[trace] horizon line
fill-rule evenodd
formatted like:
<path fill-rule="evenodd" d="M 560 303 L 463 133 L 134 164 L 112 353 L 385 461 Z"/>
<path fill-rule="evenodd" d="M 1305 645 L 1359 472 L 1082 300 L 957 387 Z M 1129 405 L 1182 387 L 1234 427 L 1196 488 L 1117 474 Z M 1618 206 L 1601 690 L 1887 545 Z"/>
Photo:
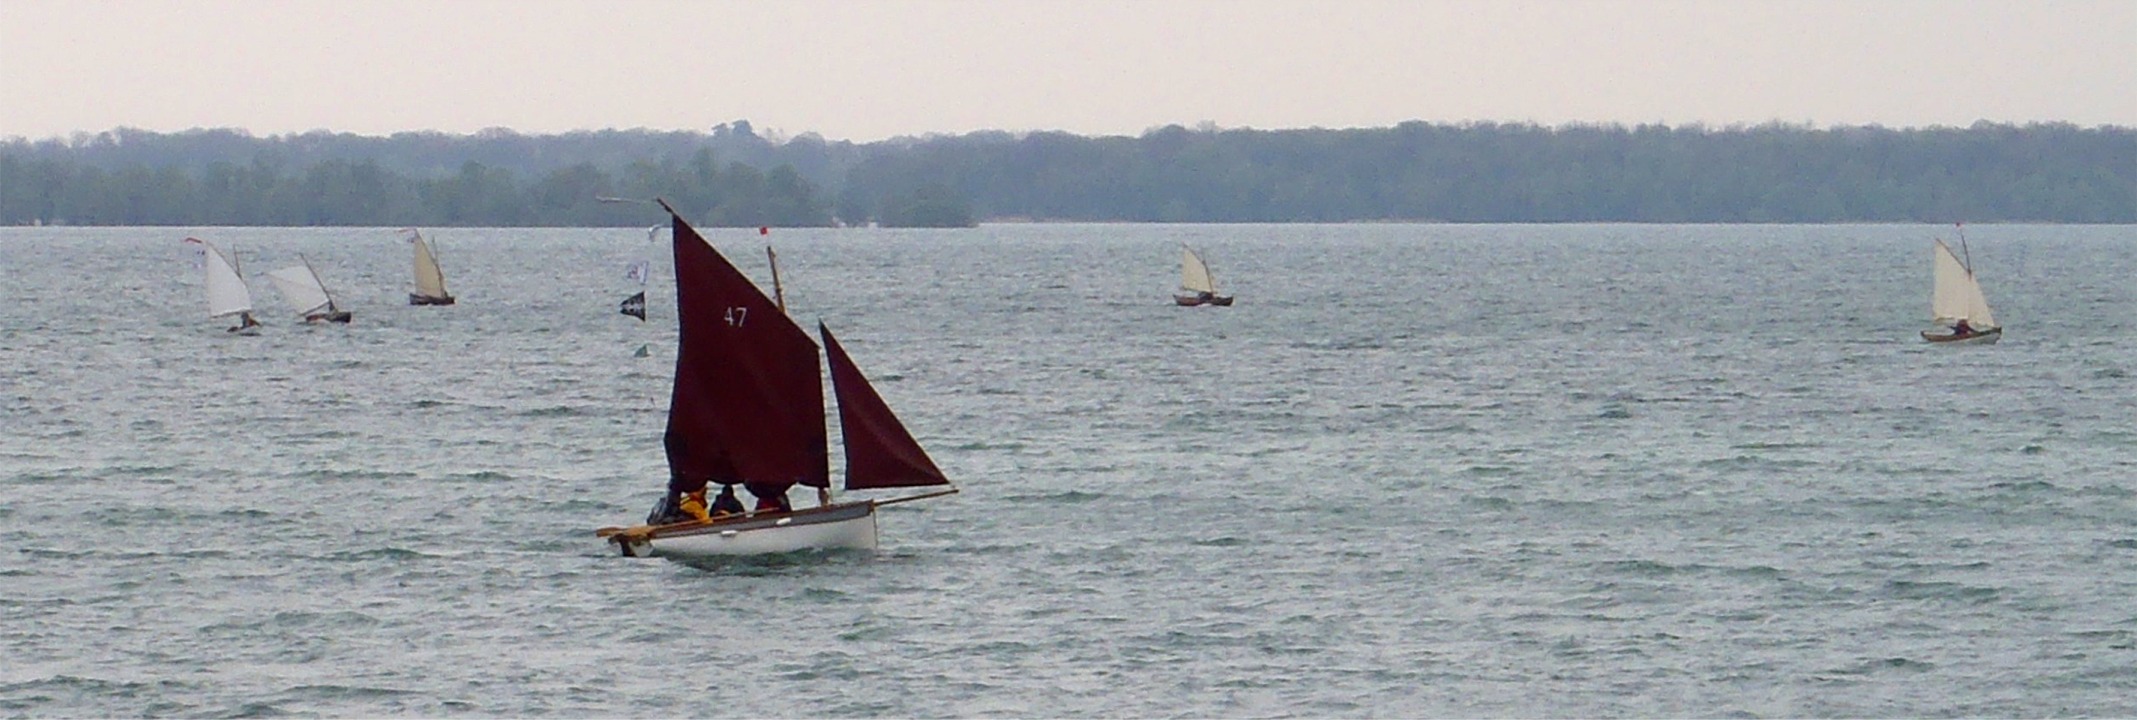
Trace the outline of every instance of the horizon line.
<path fill-rule="evenodd" d="M 403 129 L 378 134 L 322 128 L 256 134 L 249 128 L 234 126 L 195 126 L 172 131 L 123 124 L 100 130 L 79 130 L 36 137 L 20 134 L 0 134 L 0 143 L 74 142 L 111 133 L 131 131 L 167 135 L 224 131 L 255 139 L 270 139 L 319 135 L 388 138 L 405 135 L 556 137 L 569 135 L 634 132 L 712 134 L 714 130 L 744 121 L 752 125 L 751 135 L 781 144 L 811 135 L 825 142 L 863 145 L 895 141 L 961 137 L 984 134 L 1005 134 L 1017 137 L 1044 134 L 1063 134 L 1086 138 L 1141 137 L 1174 127 L 1197 133 L 1250 132 L 1362 131 L 1394 129 L 1409 124 L 1461 128 L 1493 126 L 1529 127 L 1555 131 L 1594 129 L 1638 130 L 1658 127 L 1671 131 L 1695 130 L 1728 132 L 1773 128 L 1817 131 L 1878 130 L 1903 132 L 1970 129 L 1984 125 L 2012 127 L 2068 126 L 2083 130 L 2137 130 L 2137 125 L 2106 123 L 2085 126 L 2071 120 L 1994 120 L 1983 117 L 1965 125 L 1932 124 L 1897 126 L 1880 123 L 1824 123 L 1771 119 L 1757 122 L 1739 121 L 1720 124 L 1697 121 L 1678 123 L 1655 121 L 1567 121 L 1549 124 L 1532 120 L 1464 120 L 1456 121 L 1411 119 L 1384 125 L 1325 126 L 1266 128 L 1247 125 L 1222 126 L 1210 121 L 1153 125 L 1135 134 L 1106 132 L 1086 133 L 1063 129 L 1010 129 L 994 128 L 893 135 L 873 140 L 834 139 L 812 130 L 791 133 L 775 127 L 761 127 L 745 118 L 701 128 L 616 127 L 582 128 L 560 131 L 523 131 L 507 126 L 490 126 L 471 131 L 428 129 Z"/>

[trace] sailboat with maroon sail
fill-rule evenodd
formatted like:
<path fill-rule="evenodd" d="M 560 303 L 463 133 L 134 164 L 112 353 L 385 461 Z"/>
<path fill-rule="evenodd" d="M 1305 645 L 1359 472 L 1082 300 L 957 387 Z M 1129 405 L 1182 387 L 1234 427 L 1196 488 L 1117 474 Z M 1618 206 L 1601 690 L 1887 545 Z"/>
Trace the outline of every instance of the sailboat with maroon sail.
<path fill-rule="evenodd" d="M 679 348 L 664 443 L 670 468 L 667 490 L 647 524 L 596 530 L 623 556 L 689 559 L 833 549 L 874 550 L 877 546 L 877 507 L 955 493 L 957 488 L 883 500 L 831 502 L 828 449 L 818 345 L 777 305 L 708 243 L 663 200 L 658 203 L 671 215 L 679 330 Z M 846 490 L 947 486 L 951 484 L 858 369 L 827 327 L 818 323 L 837 403 L 847 465 Z M 661 509 L 714 485 L 743 485 L 754 497 L 782 499 L 796 485 L 817 488 L 818 506 L 795 509 L 763 510 L 701 520 L 658 523 Z"/>

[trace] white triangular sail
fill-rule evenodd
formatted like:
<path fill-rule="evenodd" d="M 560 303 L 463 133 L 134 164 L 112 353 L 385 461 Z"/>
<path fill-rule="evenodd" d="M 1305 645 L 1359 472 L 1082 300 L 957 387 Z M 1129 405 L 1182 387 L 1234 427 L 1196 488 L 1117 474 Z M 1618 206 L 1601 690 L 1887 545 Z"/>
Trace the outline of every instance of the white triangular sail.
<path fill-rule="evenodd" d="M 1194 293 L 1215 293 L 1214 281 L 1207 266 L 1193 249 L 1183 247 L 1182 272 L 1181 288 Z"/>
<path fill-rule="evenodd" d="M 1938 239 L 1934 246 L 1934 278 L 1932 302 L 1932 313 L 1935 321 L 1944 324 L 1951 324 L 1963 319 L 1973 328 L 1983 330 L 1998 327 L 1974 274 L 1942 241 Z"/>
<path fill-rule="evenodd" d="M 265 274 L 269 280 L 300 315 L 308 315 L 328 310 L 332 305 L 332 301 L 322 283 L 312 269 L 307 264 L 279 269 Z"/>
<path fill-rule="evenodd" d="M 418 294 L 434 298 L 447 298 L 443 275 L 426 240 L 418 234 L 413 235 L 414 255 L 414 279 Z"/>
<path fill-rule="evenodd" d="M 204 255 L 205 286 L 210 317 L 220 317 L 252 311 L 252 301 L 249 290 L 238 272 L 235 261 L 214 245 L 205 241 L 193 240 L 206 248 Z"/>

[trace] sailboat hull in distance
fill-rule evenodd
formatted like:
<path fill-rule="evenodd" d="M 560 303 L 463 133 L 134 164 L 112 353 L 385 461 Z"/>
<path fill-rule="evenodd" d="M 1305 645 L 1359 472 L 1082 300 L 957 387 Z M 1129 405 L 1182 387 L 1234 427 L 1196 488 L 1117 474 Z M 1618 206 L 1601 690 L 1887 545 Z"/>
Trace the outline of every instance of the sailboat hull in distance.
<path fill-rule="evenodd" d="M 1997 327 L 1982 331 L 1976 331 L 1961 335 L 1954 333 L 1933 333 L 1929 331 L 1922 331 L 1921 336 L 1928 342 L 1939 344 L 1962 345 L 1984 345 L 1993 344 L 2000 340 L 2002 329 Z"/>
<path fill-rule="evenodd" d="M 409 296 L 409 304 L 413 306 L 436 305 L 454 305 L 456 301 L 452 296 L 435 297 L 411 293 Z"/>
<path fill-rule="evenodd" d="M 1932 254 L 1933 278 L 1931 304 L 1931 316 L 1936 323 L 1951 325 L 1950 332 L 1939 333 L 1921 332 L 1923 339 L 1933 344 L 1951 345 L 1972 344 L 1992 344 L 2001 338 L 2001 326 L 1996 321 L 1970 264 L 1962 258 L 1963 251 L 1956 253 L 1939 239 L 1933 241 Z M 1965 325 L 1966 332 L 1961 333 L 1961 323 Z"/>
<path fill-rule="evenodd" d="M 351 322 L 353 316 L 350 311 L 334 311 L 307 315 L 303 320 L 308 323 L 330 322 L 334 323 L 347 324 Z"/>
<path fill-rule="evenodd" d="M 866 501 L 800 509 L 790 513 L 762 514 L 717 519 L 708 523 L 695 522 L 601 530 L 624 557 L 656 557 L 685 560 L 784 553 L 811 550 L 877 550 L 877 528 L 874 502 Z"/>
<path fill-rule="evenodd" d="M 1206 263 L 1195 250 L 1182 244 L 1182 271 L 1179 289 L 1186 294 L 1175 293 L 1173 297 L 1177 305 L 1189 307 L 1207 305 L 1223 307 L 1232 305 L 1233 297 L 1218 294 L 1214 277 Z"/>

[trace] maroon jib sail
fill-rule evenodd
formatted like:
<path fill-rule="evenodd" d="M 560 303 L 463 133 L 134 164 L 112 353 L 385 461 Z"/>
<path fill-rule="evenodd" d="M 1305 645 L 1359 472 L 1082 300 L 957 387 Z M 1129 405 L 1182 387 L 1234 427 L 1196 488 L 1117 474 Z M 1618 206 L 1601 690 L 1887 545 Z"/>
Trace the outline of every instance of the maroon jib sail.
<path fill-rule="evenodd" d="M 825 325 L 819 324 L 837 401 L 848 466 L 845 487 L 850 490 L 860 489 L 946 485 L 950 483 L 853 363 Z"/>
<path fill-rule="evenodd" d="M 782 494 L 795 484 L 828 487 L 828 457 L 822 386 L 816 343 L 663 201 L 671 216 L 679 326 L 679 350 L 665 442 L 671 472 L 689 486 L 700 482 L 745 484 L 758 495 Z"/>

